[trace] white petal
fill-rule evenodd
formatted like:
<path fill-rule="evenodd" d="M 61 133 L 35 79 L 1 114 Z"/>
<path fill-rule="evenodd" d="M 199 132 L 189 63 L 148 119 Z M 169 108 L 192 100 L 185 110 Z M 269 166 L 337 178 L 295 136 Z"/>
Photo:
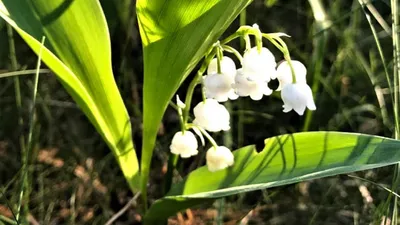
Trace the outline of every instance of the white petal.
<path fill-rule="evenodd" d="M 234 78 L 229 75 L 225 74 L 211 74 L 204 78 L 204 86 L 206 97 L 215 99 L 220 102 L 223 102 L 228 100 L 228 98 L 233 90 L 232 86 L 234 83 Z"/>
<path fill-rule="evenodd" d="M 277 77 L 277 72 L 274 68 L 274 70 L 271 70 L 270 73 L 270 78 L 271 80 L 275 80 Z"/>
<path fill-rule="evenodd" d="M 280 81 L 279 80 L 279 85 L 277 89 L 275 90 L 277 91 L 281 91 L 283 87 L 283 83 Z"/>
<path fill-rule="evenodd" d="M 284 107 L 283 111 L 288 112 L 292 109 L 296 111 L 299 115 L 303 115 L 306 108 L 307 107 L 309 106 L 312 110 L 316 108 L 313 100 L 311 88 L 305 83 L 296 83 L 294 84 L 290 83 L 285 85 L 284 86 L 281 92 L 281 96 L 284 103 Z"/>
<path fill-rule="evenodd" d="M 278 91 L 282 90 L 283 86 L 286 84 L 292 83 L 292 71 L 287 61 L 283 61 L 285 62 L 280 63 L 276 71 L 276 75 L 279 81 L 279 86 L 276 91 Z M 291 60 L 292 64 L 295 74 L 297 83 L 306 83 L 306 78 L 307 70 L 305 66 L 300 62 L 295 60 Z"/>
<path fill-rule="evenodd" d="M 272 75 L 273 77 L 276 65 L 275 58 L 271 52 L 266 48 L 262 48 L 260 54 L 255 46 L 248 51 L 244 54 L 242 64 L 243 72 L 249 81 L 270 81 Z"/>
<path fill-rule="evenodd" d="M 292 109 L 299 114 L 301 116 L 303 115 L 306 108 L 306 106 L 302 105 L 297 105 Z"/>
<path fill-rule="evenodd" d="M 230 100 L 234 100 L 238 99 L 239 96 L 235 93 L 234 89 L 231 89 L 229 93 L 228 92 L 228 97 Z"/>
<path fill-rule="evenodd" d="M 235 78 L 235 82 L 233 85 L 235 92 L 240 96 L 249 96 L 251 91 L 253 88 L 249 82 L 244 75 L 242 69 L 238 69 Z"/>
<path fill-rule="evenodd" d="M 194 135 L 194 134 L 189 131 L 185 131 L 183 134 L 181 131 L 176 133 L 175 134 L 171 142 L 170 149 L 171 153 L 179 155 L 183 158 L 187 158 L 194 155 L 198 154 L 198 149 L 197 151 L 198 146 L 197 141 Z"/>
<path fill-rule="evenodd" d="M 245 76 L 243 73 L 242 69 L 238 69 L 237 73 L 235 77 L 235 83 L 233 86 L 235 90 L 236 93 L 240 96 L 249 96 L 254 100 L 259 100 L 261 99 L 263 95 L 270 95 L 273 91 L 268 87 L 268 83 L 264 81 L 249 81 Z"/>
<path fill-rule="evenodd" d="M 307 85 L 306 86 L 308 87 L 304 87 L 307 89 L 307 103 L 306 105 L 309 110 L 316 110 L 316 106 L 314 101 L 311 88 Z"/>
<path fill-rule="evenodd" d="M 219 146 L 217 147 L 211 147 L 211 148 L 207 150 L 206 157 L 207 166 L 209 170 L 209 171 L 213 172 L 224 169 L 234 164 L 234 157 L 232 153 L 227 147 L 223 146 Z"/>
<path fill-rule="evenodd" d="M 184 109 L 186 106 L 180 99 L 178 94 L 177 96 L 176 94 L 176 99 L 177 105 L 179 108 Z"/>
<path fill-rule="evenodd" d="M 288 113 L 286 112 L 290 112 L 293 108 L 290 106 L 284 104 L 283 107 L 283 112 Z"/>
<path fill-rule="evenodd" d="M 268 96 L 272 94 L 273 92 L 273 90 L 269 88 L 267 83 L 263 83 L 265 84 L 259 85 L 261 86 L 260 88 L 263 94 Z"/>
<path fill-rule="evenodd" d="M 228 101 L 228 95 L 224 93 L 225 94 L 214 96 L 214 100 L 215 99 L 219 102 L 224 102 Z"/>
<path fill-rule="evenodd" d="M 221 65 L 221 73 L 226 74 L 232 77 L 236 74 L 236 66 L 234 62 L 230 57 L 224 56 L 223 57 L 220 63 Z M 207 74 L 211 74 L 218 73 L 218 69 L 217 58 L 213 58 L 215 59 L 212 59 L 209 65 L 207 70 Z"/>
<path fill-rule="evenodd" d="M 250 95 L 250 97 L 251 99 L 257 101 L 262 99 L 263 95 L 263 93 L 257 92 Z"/>
<path fill-rule="evenodd" d="M 201 102 L 194 108 L 194 112 L 195 118 L 193 122 L 194 124 L 203 128 L 211 132 L 217 132 L 223 130 L 230 130 L 230 116 L 228 110 L 222 105 L 217 102 L 217 100 L 211 99 L 206 99 L 205 102 Z"/>
<path fill-rule="evenodd" d="M 308 109 L 314 111 L 312 110 L 316 110 L 316 106 L 314 100 L 311 98 L 308 102 L 307 100 L 307 105 L 306 105 Z"/>

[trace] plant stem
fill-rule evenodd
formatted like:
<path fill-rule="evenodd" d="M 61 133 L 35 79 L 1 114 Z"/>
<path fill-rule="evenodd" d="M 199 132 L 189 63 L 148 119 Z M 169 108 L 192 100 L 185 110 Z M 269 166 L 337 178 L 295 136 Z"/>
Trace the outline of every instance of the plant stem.
<path fill-rule="evenodd" d="M 218 45 L 217 50 L 217 72 L 218 74 L 222 74 L 221 63 L 223 56 L 222 50 L 220 46 L 221 45 Z"/>
<path fill-rule="evenodd" d="M 22 130 L 24 122 L 22 116 L 22 103 L 20 83 L 19 77 L 15 75 L 14 80 L 15 98 L 18 114 L 18 127 Z M 9 49 L 11 65 L 11 69 L 14 71 L 18 70 L 18 63 L 15 50 L 15 44 L 13 36 L 13 30 L 11 26 L 7 23 L 7 30 L 9 45 Z M 21 177 L 21 189 L 17 205 L 16 220 L 19 221 L 20 214 L 23 198 L 24 197 L 23 192 L 24 188 L 26 184 L 26 181 L 23 175 Z M 22 132 L 19 138 L 19 142 L 21 150 L 21 158 L 24 159 L 26 157 L 25 138 Z M 22 160 L 22 166 L 24 169 L 25 163 L 24 165 L 24 160 Z"/>
<path fill-rule="evenodd" d="M 399 12 L 398 10 L 399 4 L 398 0 L 391 0 L 392 13 L 393 21 L 392 26 L 393 48 L 393 61 L 394 59 L 393 67 L 394 87 L 395 85 L 394 96 L 395 118 L 397 119 L 395 125 L 396 129 L 395 138 L 399 139 L 400 130 L 399 125 L 400 127 L 398 116 L 399 118 L 399 94 L 400 94 L 399 90 L 400 78 L 399 79 L 400 73 L 400 31 Z"/>
<path fill-rule="evenodd" d="M 29 152 L 32 148 L 32 137 L 34 126 L 35 104 L 36 106 L 37 93 L 39 78 L 39 70 L 41 65 L 41 61 L 42 49 L 44 44 L 45 38 L 43 37 L 41 42 L 42 46 L 40 49 L 37 62 L 36 73 L 34 79 L 34 84 L 32 92 L 32 101 L 31 106 L 29 112 L 30 117 L 29 120 L 29 130 L 26 150 L 24 156 L 23 154 L 22 163 L 22 179 L 23 181 L 21 186 L 20 199 L 19 208 L 21 204 L 21 202 L 25 192 L 25 188 L 27 188 L 29 184 L 28 181 L 29 165 L 28 167 Z M 24 213 L 27 213 L 28 207 L 28 195 L 25 195 L 25 201 L 26 209 Z M 18 209 L 17 214 L 17 221 L 20 214 Z"/>
<path fill-rule="evenodd" d="M 194 90 L 196 86 L 199 82 L 202 76 L 202 74 L 199 70 L 196 75 L 189 85 L 186 95 L 185 102 L 185 107 L 183 110 L 183 118 L 184 124 L 186 124 L 188 120 L 191 103 L 192 98 Z"/>
<path fill-rule="evenodd" d="M 386 65 L 386 61 L 381 45 L 378 35 L 378 33 L 375 28 L 368 13 L 364 8 L 364 4 L 370 4 L 363 1 L 365 0 L 359 0 L 359 2 L 368 22 L 376 44 L 382 63 L 386 77 L 391 98 L 393 105 L 394 103 L 393 110 L 395 123 L 395 137 L 397 132 L 398 133 L 399 133 L 399 129 L 398 125 L 399 123 L 398 112 L 398 104 L 396 107 L 396 102 L 398 102 L 397 94 L 398 92 L 393 90 L 393 87 L 391 78 L 388 69 Z M 381 104 L 380 103 L 381 112 L 384 124 L 388 124 L 385 121 L 385 115 L 387 110 L 383 108 Z M 396 77 L 397 77 L 394 73 L 393 83 L 396 88 Z M 374 87 L 376 87 L 374 80 L 375 79 L 371 79 L 372 84 L 373 82 Z M 377 94 L 378 103 L 379 101 L 379 95 Z M 395 50 L 392 51 L 395 53 Z M 395 60 L 395 55 L 394 58 Z M 383 101 L 384 103 L 384 98 Z"/>
<path fill-rule="evenodd" d="M 283 53 L 284 58 L 287 62 L 291 70 L 292 79 L 292 83 L 296 83 L 296 78 L 294 68 L 291 61 L 290 53 L 286 44 L 279 36 L 273 36 L 269 34 L 262 34 L 264 38 L 265 37 L 266 38 Z"/>
<path fill-rule="evenodd" d="M 400 77 L 399 79 L 400 73 L 400 33 L 399 35 L 400 29 L 399 14 L 398 7 L 399 9 L 399 4 L 398 0 L 391 0 L 392 16 L 392 27 L 393 49 L 393 71 L 394 85 L 395 89 L 394 94 L 395 131 L 395 139 L 399 139 L 400 132 L 399 123 L 398 116 L 399 118 L 399 97 L 400 91 L 399 93 Z M 395 192 L 398 192 L 398 186 L 400 182 L 400 163 L 396 165 L 395 172 L 395 181 L 393 185 Z M 392 224 L 397 224 L 398 213 L 397 206 L 397 198 L 394 198 L 392 216 Z"/>
<path fill-rule="evenodd" d="M 8 77 L 15 76 L 27 75 L 36 74 L 37 71 L 33 69 L 31 70 L 15 71 L 3 73 L 0 74 L 0 78 L 4 78 Z M 49 73 L 52 72 L 48 69 L 41 69 L 40 68 L 39 73 Z"/>
<path fill-rule="evenodd" d="M 261 35 L 260 34 L 260 30 L 257 28 L 256 28 L 249 26 L 241 26 L 237 31 L 220 42 L 221 46 L 222 45 L 226 44 L 235 39 L 239 37 L 248 35 L 250 34 L 256 36 L 256 38 L 258 38 L 257 36 Z"/>
<path fill-rule="evenodd" d="M 13 217 L 15 224 L 19 225 L 16 215 L 14 212 L 12 207 L 7 197 L 6 195 L 5 197 L 5 194 L 1 188 L 0 190 L 0 195 L 1 193 L 0 197 L 4 197 L 6 204 L 10 211 Z"/>
<path fill-rule="evenodd" d="M 173 172 L 176 167 L 176 166 L 178 162 L 179 156 L 174 154 L 170 154 L 168 158 L 168 162 L 167 169 L 166 178 L 165 180 L 163 193 L 166 194 L 169 190 L 171 188 L 173 176 Z"/>
<path fill-rule="evenodd" d="M 18 223 L 11 219 L 9 219 L 9 218 L 2 215 L 0 215 L 0 221 L 3 221 L 7 223 L 8 224 L 15 225 L 19 224 Z"/>
<path fill-rule="evenodd" d="M 238 106 L 237 106 L 239 111 L 238 115 L 237 132 L 237 140 L 238 146 L 242 146 L 244 142 L 244 113 L 242 112 L 243 106 L 243 100 L 242 102 L 239 98 L 238 100 Z M 247 17 L 246 13 L 246 9 L 244 9 L 240 14 L 240 25 L 242 26 L 246 24 L 246 17 Z M 246 41 L 246 36 L 244 39 L 240 39 L 240 49 L 246 48 L 247 51 L 247 42 L 249 42 L 249 40 Z"/>
<path fill-rule="evenodd" d="M 288 53 L 284 55 L 284 58 L 288 64 L 291 70 L 292 80 L 292 82 L 293 84 L 297 82 L 295 73 L 292 63 L 291 58 L 289 53 Z"/>
<path fill-rule="evenodd" d="M 310 70 L 309 74 L 313 74 L 313 79 L 311 87 L 313 93 L 317 93 L 319 89 L 320 85 L 320 81 L 322 73 L 323 60 L 325 53 L 327 43 L 329 36 L 328 30 L 327 28 L 331 26 L 332 23 L 328 17 L 322 2 L 321 0 L 309 0 L 309 3 L 312 9 L 314 17 L 316 28 L 315 32 L 320 35 L 314 37 L 313 43 L 315 51 L 314 50 L 311 62 L 309 65 Z M 313 116 L 313 111 L 307 110 L 305 116 L 305 120 L 303 126 L 302 131 L 308 131 L 310 127 Z"/>
<path fill-rule="evenodd" d="M 195 87 L 199 83 L 201 78 L 207 67 L 209 63 L 212 59 L 217 53 L 216 47 L 214 47 L 212 51 L 206 57 L 202 65 L 198 71 L 196 75 L 189 85 L 186 95 L 185 99 L 185 103 L 186 107 L 183 110 L 183 115 L 184 123 L 185 125 L 188 121 L 189 113 L 191 105 L 191 102 Z"/>
<path fill-rule="evenodd" d="M 225 224 L 223 222 L 223 218 L 225 206 L 225 198 L 222 198 L 217 201 L 218 207 L 218 211 L 216 219 L 216 223 L 217 225 L 221 225 Z"/>

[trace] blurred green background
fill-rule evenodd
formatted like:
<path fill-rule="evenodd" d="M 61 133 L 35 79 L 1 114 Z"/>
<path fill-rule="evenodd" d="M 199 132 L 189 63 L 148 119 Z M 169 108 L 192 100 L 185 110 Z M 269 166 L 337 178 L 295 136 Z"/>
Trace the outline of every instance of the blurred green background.
<path fill-rule="evenodd" d="M 358 0 L 339 0 L 333 1 L 311 0 L 255 0 L 235 21 L 224 34 L 230 35 L 242 24 L 258 24 L 263 32 L 284 32 L 292 37 L 286 39 L 293 59 L 303 62 L 308 68 L 308 82 L 313 89 L 318 110 L 301 117 L 294 113 L 283 113 L 279 91 L 257 102 L 244 98 L 226 103 L 232 114 L 232 129 L 230 133 L 219 133 L 213 136 L 233 149 L 255 143 L 261 146 L 265 137 L 292 132 L 312 130 L 349 131 L 393 137 L 393 126 L 392 103 L 384 69 L 384 64 L 391 72 L 393 67 L 393 54 L 391 32 L 391 9 L 389 0 L 371 1 L 362 6 Z M 24 202 L 24 207 L 29 207 L 29 220 L 31 224 L 104 224 L 133 197 L 115 160 L 100 136 L 65 91 L 52 73 L 48 71 L 40 76 L 38 103 L 35 114 L 34 151 L 30 153 L 29 202 Z M 393 167 L 355 173 L 351 176 L 343 175 L 229 197 L 225 200 L 190 210 L 170 219 L 169 224 L 213 224 L 220 220 L 226 224 L 327 224 L 382 224 L 391 207 L 387 200 L 389 193 L 380 186 L 391 188 L 393 176 Z M 20 145 L 21 137 L 27 134 L 33 75 L 0 78 L 0 224 L 11 224 L 7 219 L 12 217 L 9 207 L 16 207 L 20 187 L 19 180 L 21 164 Z M 134 0 L 102 0 L 112 40 L 113 66 L 115 77 L 131 118 L 136 149 L 141 149 L 141 103 L 143 76 L 142 48 L 136 20 Z M 170 140 L 179 127 L 178 114 L 169 107 L 160 126 L 150 177 L 149 196 L 151 202 L 162 196 L 162 181 L 167 163 Z M 4 73 L 35 68 L 37 58 L 19 36 L 11 31 L 4 22 L 0 20 L 0 72 Z M 141 224 L 140 207 L 131 207 L 113 224 Z M 181 160 L 179 166 L 186 174 L 204 163 L 204 157 Z M 378 36 L 386 62 L 381 59 L 373 32 Z M 278 62 L 283 59 L 280 53 L 268 43 L 264 42 L 276 56 Z M 190 81 L 191 75 L 177 93 L 183 96 Z M 201 99 L 200 89 L 196 89 L 194 104 Z M 238 40 L 231 46 L 242 51 L 241 44 Z M 376 31 L 372 31 L 366 16 L 370 17 Z M 269 86 L 275 89 L 279 84 L 273 80 Z M 362 180 L 353 176 L 361 177 L 368 180 Z"/>

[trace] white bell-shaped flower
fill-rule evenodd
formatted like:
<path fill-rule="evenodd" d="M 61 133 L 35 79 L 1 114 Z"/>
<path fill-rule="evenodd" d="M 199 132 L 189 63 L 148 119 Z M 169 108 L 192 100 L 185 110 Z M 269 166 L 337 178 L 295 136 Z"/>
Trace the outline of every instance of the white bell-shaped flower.
<path fill-rule="evenodd" d="M 276 63 L 274 55 L 267 48 L 263 47 L 259 53 L 257 47 L 253 47 L 244 54 L 242 62 L 243 73 L 249 81 L 254 81 L 258 82 L 260 81 L 264 81 L 268 82 L 276 77 Z"/>
<path fill-rule="evenodd" d="M 231 58 L 225 56 L 220 60 L 221 72 L 219 75 L 218 71 L 218 65 L 217 58 L 212 59 L 208 67 L 207 74 L 209 74 L 203 77 L 205 93 L 206 97 L 215 99 L 220 102 L 224 102 L 229 99 L 234 100 L 238 98 L 233 89 L 232 88 L 234 81 L 234 77 L 236 73 L 236 68 L 235 64 Z"/>
<path fill-rule="evenodd" d="M 234 157 L 232 153 L 227 147 L 223 146 L 219 146 L 217 147 L 212 147 L 207 151 L 206 156 L 206 163 L 209 171 L 213 172 L 224 169 L 228 167 L 233 165 L 234 161 Z"/>
<path fill-rule="evenodd" d="M 230 57 L 224 56 L 223 56 L 220 62 L 221 69 L 221 73 L 224 74 L 229 75 L 232 77 L 234 77 L 236 73 L 236 66 L 234 62 Z M 208 74 L 214 74 L 218 73 L 218 63 L 217 58 L 213 58 L 215 59 L 212 59 L 208 66 L 207 73 Z"/>
<path fill-rule="evenodd" d="M 278 65 L 276 75 L 279 81 L 279 86 L 276 91 L 278 91 L 282 90 L 283 86 L 287 84 L 289 84 L 293 82 L 292 76 L 292 72 L 288 62 L 284 61 Z M 296 79 L 296 83 L 306 83 L 306 78 L 307 70 L 305 66 L 300 62 L 295 60 L 291 60 Z"/>
<path fill-rule="evenodd" d="M 313 97 L 311 88 L 305 83 L 291 83 L 284 85 L 282 90 L 281 93 L 281 97 L 284 103 L 283 108 L 283 112 L 288 112 L 292 110 L 296 111 L 299 115 L 303 115 L 306 108 L 306 107 L 310 110 L 316 110 L 316 105 L 315 105 Z"/>
<path fill-rule="evenodd" d="M 234 100 L 238 98 L 238 95 L 236 95 L 232 87 L 235 78 L 230 75 L 222 73 L 223 74 L 214 74 L 208 75 L 203 78 L 205 93 L 206 97 L 209 98 L 215 99 L 219 102 L 224 102 L 228 100 L 229 99 Z"/>
<path fill-rule="evenodd" d="M 201 102 L 193 108 L 195 118 L 193 122 L 194 124 L 207 130 L 211 132 L 217 132 L 222 130 L 226 131 L 230 129 L 230 116 L 228 110 L 222 105 L 217 102 L 217 100 L 211 99 L 207 99 Z"/>
<path fill-rule="evenodd" d="M 243 97 L 250 96 L 251 99 L 256 100 L 260 100 L 263 96 L 264 95 L 269 95 L 273 92 L 272 91 L 268 86 L 268 82 L 264 81 L 251 81 L 247 79 L 243 72 L 242 68 L 237 70 L 237 73 L 235 77 L 235 83 L 233 86 L 234 89 L 236 94 Z"/>
<path fill-rule="evenodd" d="M 198 144 L 196 139 L 193 133 L 189 131 L 185 131 L 183 134 L 182 131 L 178 131 L 180 132 L 175 133 L 171 143 L 170 148 L 171 153 L 178 155 L 179 155 L 183 158 L 188 158 L 194 155 L 198 155 Z"/>

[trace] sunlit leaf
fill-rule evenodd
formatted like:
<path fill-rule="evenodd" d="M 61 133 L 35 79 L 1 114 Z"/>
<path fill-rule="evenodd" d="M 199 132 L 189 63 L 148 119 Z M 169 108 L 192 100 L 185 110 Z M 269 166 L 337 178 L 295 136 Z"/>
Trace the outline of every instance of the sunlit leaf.
<path fill-rule="evenodd" d="M 182 82 L 194 67 L 200 60 L 206 51 L 220 36 L 223 32 L 237 16 L 240 12 L 251 0 L 167 0 L 137 0 L 137 13 L 142 41 L 143 42 L 144 58 L 143 121 L 143 149 L 141 163 L 142 174 L 141 189 L 145 192 L 151 158 L 156 138 L 156 134 L 161 122 L 162 117 L 170 100 Z"/>
<path fill-rule="evenodd" d="M 167 196 L 155 202 L 146 214 L 145 219 L 148 224 L 157 224 L 157 220 L 162 220 L 184 209 L 201 203 L 208 202 L 221 197 L 262 189 L 294 183 L 306 180 L 386 166 L 400 161 L 400 141 L 382 137 L 351 133 L 329 132 L 307 132 L 273 137 L 265 140 L 265 147 L 261 152 L 257 153 L 254 146 L 250 146 L 234 151 L 235 161 L 234 166 L 228 169 L 212 173 L 205 167 L 199 168 L 191 173 L 182 181 L 173 185 Z"/>
<path fill-rule="evenodd" d="M 14 28 L 37 54 L 41 46 L 40 40 L 44 36 L 46 37 L 45 48 L 42 54 L 42 59 L 45 63 L 57 76 L 63 85 L 84 112 L 113 151 L 132 190 L 137 189 L 138 185 L 138 164 L 132 141 L 129 117 L 115 82 L 112 71 L 111 62 L 111 55 L 109 35 L 104 15 L 98 1 L 94 0 L 1 0 L 0 4 L 0 16 Z"/>

